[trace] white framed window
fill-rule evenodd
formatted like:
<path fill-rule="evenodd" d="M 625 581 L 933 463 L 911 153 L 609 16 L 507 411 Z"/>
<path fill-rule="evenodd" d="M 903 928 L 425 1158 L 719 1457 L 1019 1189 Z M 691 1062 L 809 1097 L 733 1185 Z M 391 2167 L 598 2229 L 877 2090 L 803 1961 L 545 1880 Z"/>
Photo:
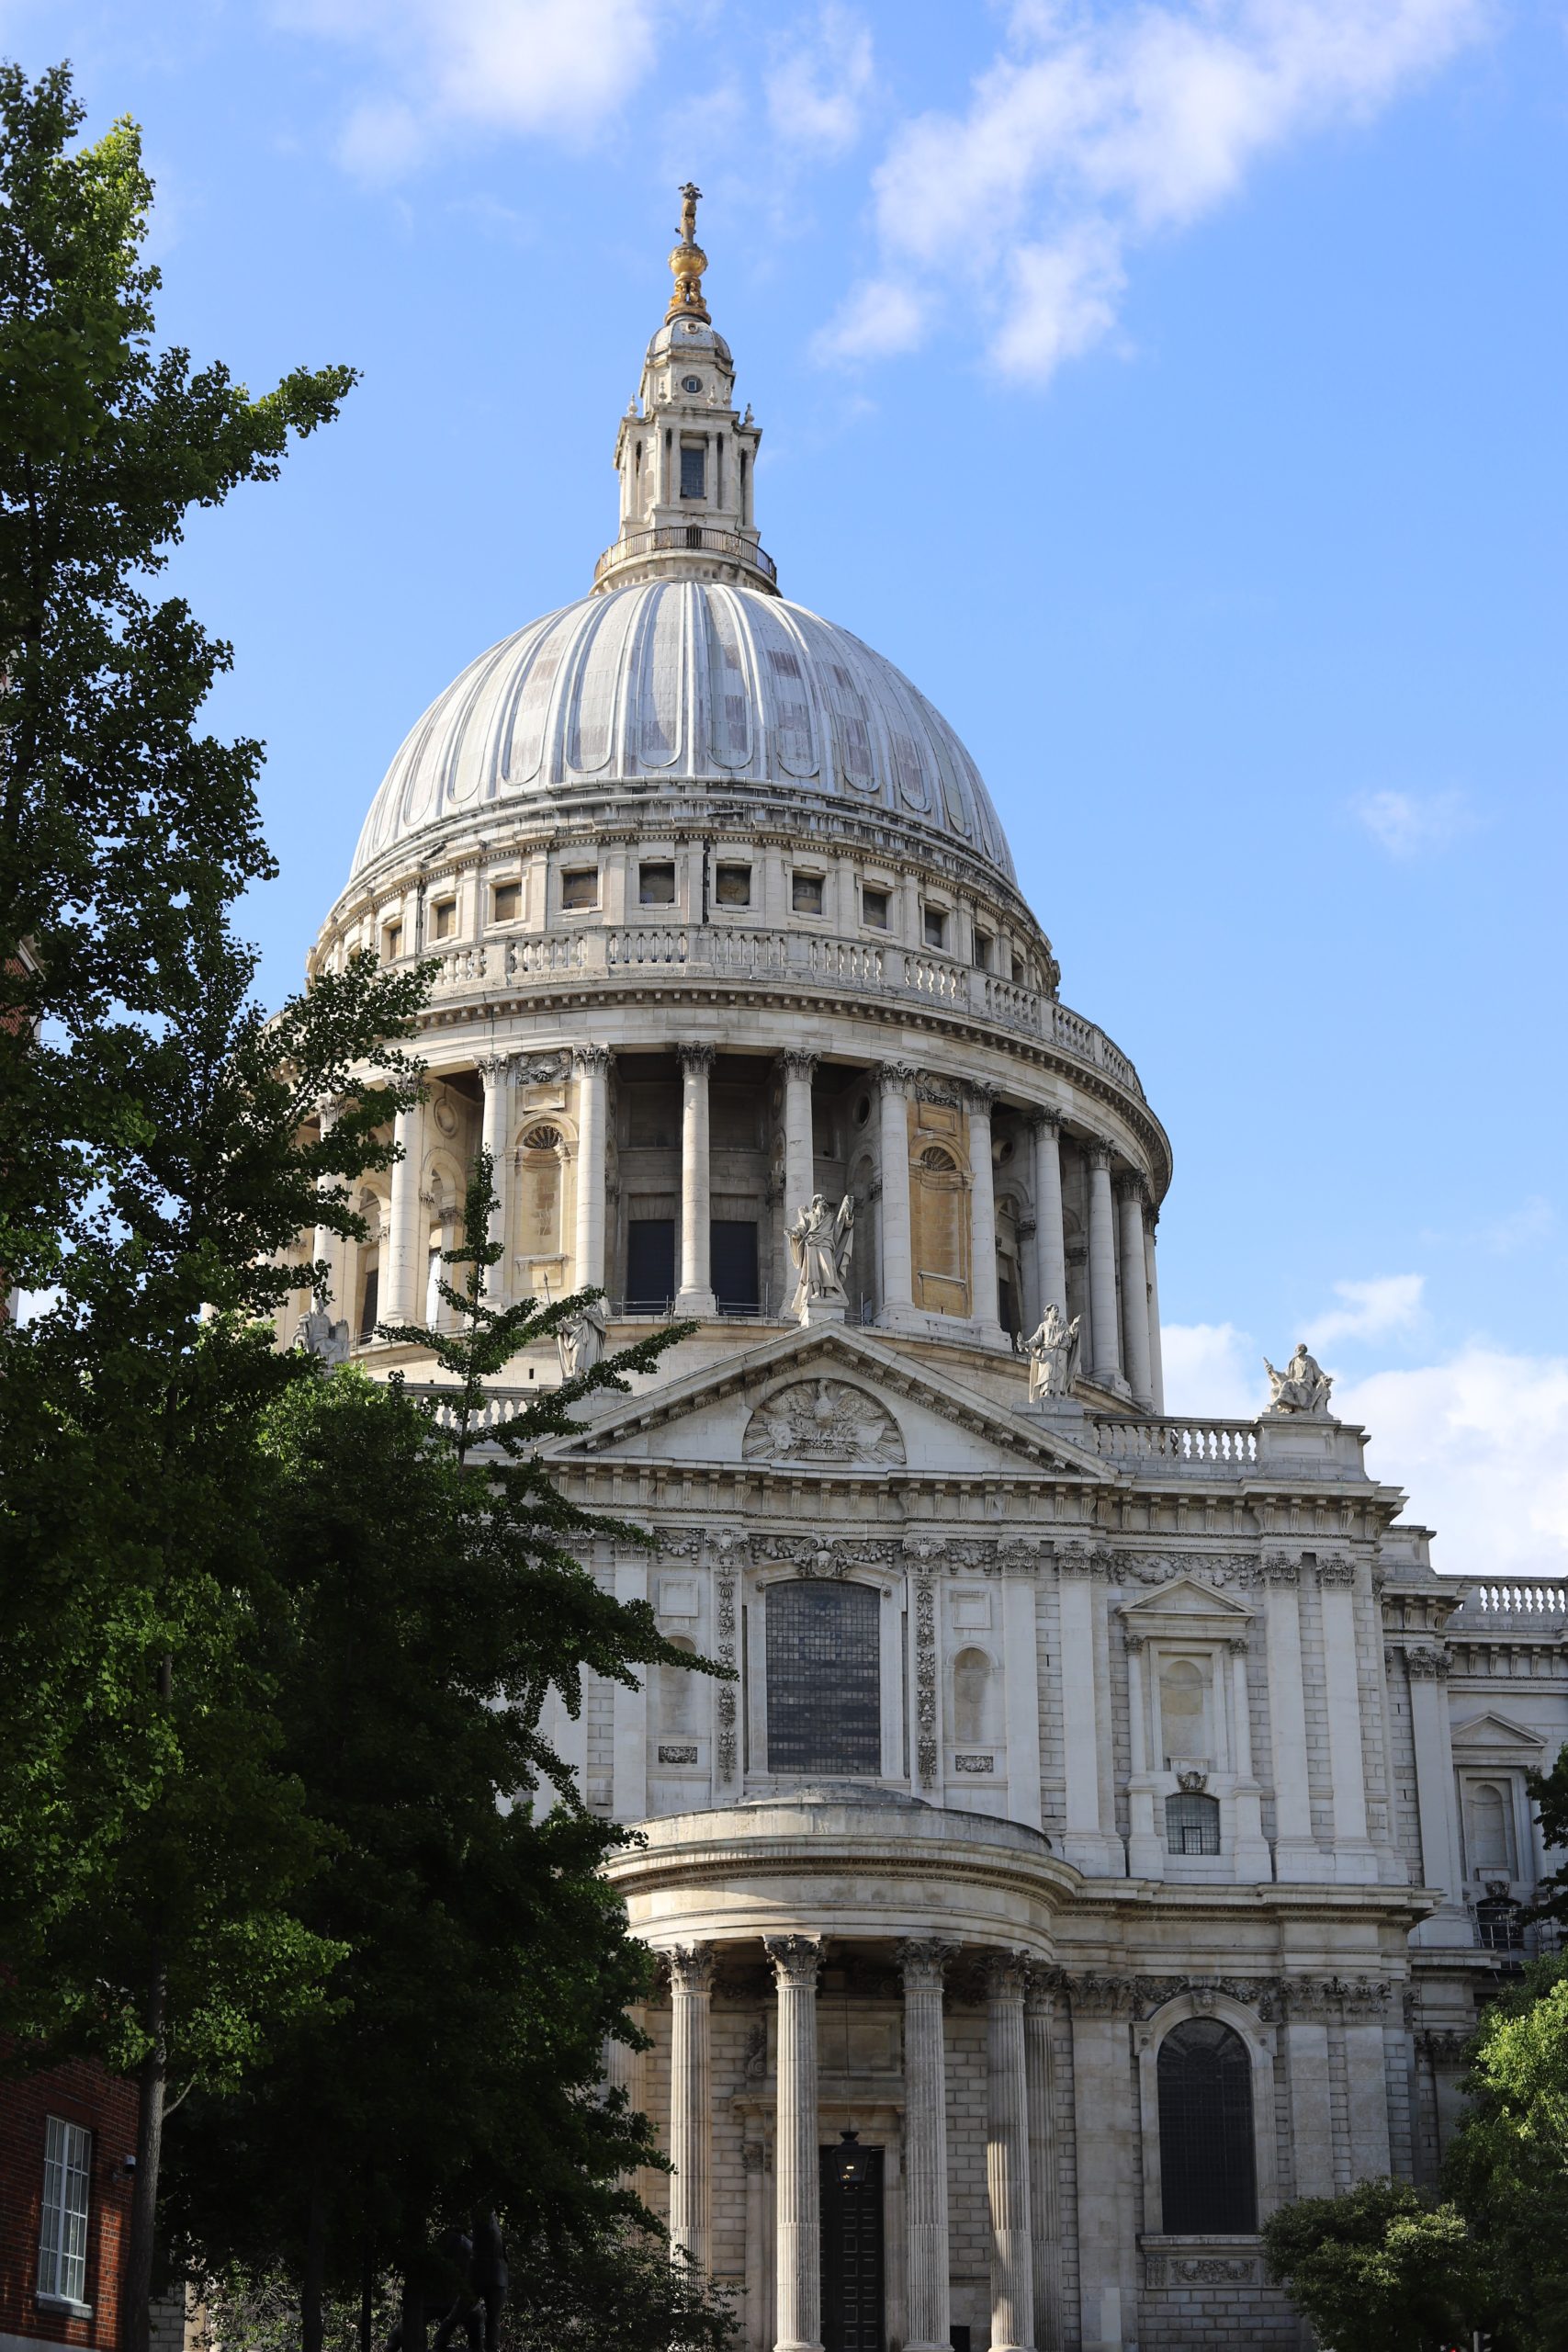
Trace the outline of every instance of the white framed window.
<path fill-rule="evenodd" d="M 47 2117 L 38 2289 L 39 2295 L 80 2304 L 85 2301 L 88 2202 L 91 2138 L 87 2130 L 53 2116 Z"/>

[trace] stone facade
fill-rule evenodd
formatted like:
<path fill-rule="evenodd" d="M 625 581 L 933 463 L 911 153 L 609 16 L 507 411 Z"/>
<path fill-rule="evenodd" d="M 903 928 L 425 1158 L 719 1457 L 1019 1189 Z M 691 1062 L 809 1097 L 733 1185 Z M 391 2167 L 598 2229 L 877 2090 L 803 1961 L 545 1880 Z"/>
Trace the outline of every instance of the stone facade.
<path fill-rule="evenodd" d="M 672 305 L 617 442 L 623 528 L 590 596 L 486 655 L 424 718 L 395 762 L 314 957 L 437 956 L 426 1102 L 399 1121 L 405 1159 L 364 1194 L 372 1238 L 351 1250 L 307 1235 L 368 1366 L 421 1382 L 430 1367 L 373 1328 L 419 1310 L 481 1140 L 498 1163 L 502 1293 L 603 1287 L 613 1346 L 674 1306 L 697 1326 L 629 1396 L 602 1398 L 553 1461 L 572 1498 L 651 1527 L 658 1553 L 602 1545 L 587 1564 L 727 1679 L 663 1670 L 643 1689 L 595 1686 L 553 1737 L 591 1805 L 643 1827 L 611 1869 L 635 1928 L 664 1960 L 647 2053 L 613 2058 L 678 2167 L 643 2185 L 679 2242 L 735 2289 L 754 2352 L 941 2352 L 949 2343 L 1094 2352 L 1297 2344 L 1297 2324 L 1264 2276 L 1256 2227 L 1276 2200 L 1437 2165 L 1476 2001 L 1521 1949 L 1516 1909 L 1544 1869 L 1522 1781 L 1568 1735 L 1563 1593 L 1439 1579 L 1397 1491 L 1366 1476 L 1362 1432 L 1314 1408 L 1238 1421 L 1164 1414 L 1155 1234 L 1171 1174 L 1168 1143 L 1126 1055 L 1058 998 L 1058 971 L 967 753 L 910 684 L 853 638 L 780 598 L 752 514 L 756 425 L 733 409 L 733 363 L 707 317 L 688 218 Z M 793 1317 L 788 1224 L 815 1193 L 853 1205 L 841 1280 Z M 1070 1393 L 1032 1395 L 1023 1340 L 1053 1306 L 1077 1325 Z M 495 1409 L 559 1374 L 545 1355 L 519 1359 Z"/>

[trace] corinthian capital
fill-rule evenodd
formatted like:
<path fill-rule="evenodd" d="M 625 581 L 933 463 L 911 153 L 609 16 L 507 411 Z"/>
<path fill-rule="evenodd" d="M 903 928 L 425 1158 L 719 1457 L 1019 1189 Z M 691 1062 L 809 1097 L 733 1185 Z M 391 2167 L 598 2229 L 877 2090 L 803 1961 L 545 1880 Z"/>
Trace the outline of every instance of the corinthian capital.
<path fill-rule="evenodd" d="M 942 1989 L 947 1967 L 957 1955 L 961 1947 L 956 1943 L 932 1939 L 911 1939 L 899 1941 L 894 1949 L 901 1968 L 906 1991 L 939 1992 Z"/>
<path fill-rule="evenodd" d="M 815 1990 L 824 1957 L 824 1947 L 821 1939 L 808 1936 L 763 1937 L 764 1951 L 773 1965 L 779 1986 L 808 1991 Z"/>
<path fill-rule="evenodd" d="M 778 1057 L 781 1068 L 785 1077 L 810 1081 L 818 1064 L 819 1057 L 815 1053 L 802 1049 L 786 1049 Z"/>
<path fill-rule="evenodd" d="M 699 1070 L 705 1074 L 711 1069 L 716 1056 L 716 1047 L 711 1043 L 700 1041 L 684 1041 L 677 1044 L 676 1053 L 682 1069 L 692 1071 Z"/>
<path fill-rule="evenodd" d="M 572 1049 L 573 1068 L 579 1075 L 603 1072 L 607 1069 L 611 1059 L 611 1050 L 604 1046 L 594 1044 L 576 1045 Z"/>
<path fill-rule="evenodd" d="M 672 1989 L 681 1993 L 705 1994 L 711 1990 L 716 1964 L 716 1949 L 711 1942 L 701 1941 L 665 1948 L 663 1955 L 668 1966 Z"/>

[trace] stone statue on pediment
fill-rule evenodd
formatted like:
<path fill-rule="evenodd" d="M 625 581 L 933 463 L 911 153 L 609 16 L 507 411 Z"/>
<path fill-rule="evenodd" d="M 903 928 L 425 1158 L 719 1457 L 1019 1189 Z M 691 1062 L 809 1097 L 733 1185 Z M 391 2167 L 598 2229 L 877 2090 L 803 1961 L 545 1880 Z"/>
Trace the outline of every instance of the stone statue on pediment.
<path fill-rule="evenodd" d="M 1043 1319 L 1027 1344 L 1030 1371 L 1030 1399 L 1069 1396 L 1076 1376 L 1080 1338 L 1080 1317 L 1075 1316 L 1069 1324 L 1058 1305 L 1054 1301 L 1048 1302 Z"/>
<path fill-rule="evenodd" d="M 1278 1370 L 1267 1358 L 1263 1359 L 1272 1391 L 1269 1412 L 1284 1415 L 1292 1414 L 1326 1418 L 1333 1382 L 1332 1376 L 1325 1374 L 1303 1341 L 1298 1343 L 1283 1373 Z"/>
<path fill-rule="evenodd" d="M 809 1204 L 799 1209 L 793 1223 L 786 1229 L 786 1238 L 798 1280 L 789 1312 L 801 1317 L 810 1302 L 847 1303 L 846 1276 L 852 1249 L 854 1209 L 852 1198 L 846 1193 L 835 1213 L 824 1194 L 817 1193 Z"/>

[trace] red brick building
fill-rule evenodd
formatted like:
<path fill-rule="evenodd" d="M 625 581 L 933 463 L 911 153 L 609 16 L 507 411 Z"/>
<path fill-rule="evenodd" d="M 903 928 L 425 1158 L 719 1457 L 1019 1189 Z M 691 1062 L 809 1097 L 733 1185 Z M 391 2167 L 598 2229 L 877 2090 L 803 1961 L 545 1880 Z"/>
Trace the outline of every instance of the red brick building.
<path fill-rule="evenodd" d="M 31 2075 L 0 2076 L 0 2352 L 34 2352 L 41 2344 L 82 2347 L 85 2352 L 111 2352 L 118 2339 L 118 2308 L 131 2195 L 137 2108 L 134 2087 L 88 2062 L 76 2060 Z"/>

